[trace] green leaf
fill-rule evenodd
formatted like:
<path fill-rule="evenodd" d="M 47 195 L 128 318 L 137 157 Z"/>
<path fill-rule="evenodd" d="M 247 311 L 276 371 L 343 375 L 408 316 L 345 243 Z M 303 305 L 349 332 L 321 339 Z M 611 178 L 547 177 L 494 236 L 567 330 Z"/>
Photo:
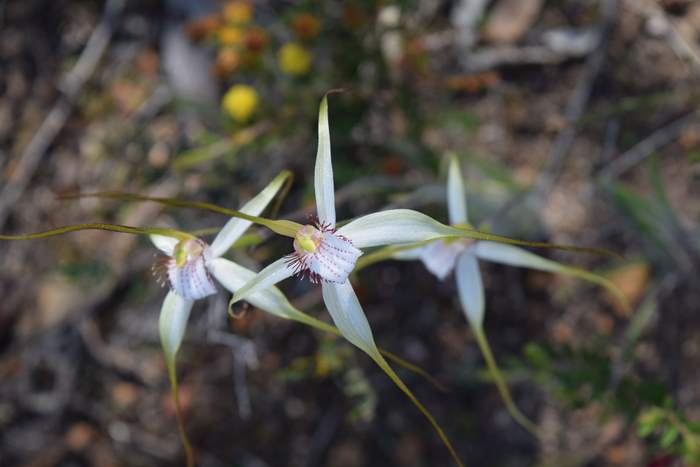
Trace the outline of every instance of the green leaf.
<path fill-rule="evenodd" d="M 661 438 L 660 441 L 661 446 L 666 449 L 669 449 L 676 440 L 678 438 L 679 432 L 678 428 L 674 427 L 669 427 L 664 433 Z"/>

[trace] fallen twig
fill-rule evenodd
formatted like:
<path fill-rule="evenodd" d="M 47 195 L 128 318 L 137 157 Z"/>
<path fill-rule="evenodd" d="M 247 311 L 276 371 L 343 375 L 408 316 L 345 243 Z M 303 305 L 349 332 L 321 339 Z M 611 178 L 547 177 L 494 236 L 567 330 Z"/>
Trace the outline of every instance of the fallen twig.
<path fill-rule="evenodd" d="M 687 126 L 698 119 L 698 113 L 693 111 L 677 119 L 657 130 L 647 137 L 626 151 L 607 165 L 601 172 L 600 177 L 602 180 L 607 181 L 620 176 L 637 165 L 662 147 L 676 140 Z"/>
<path fill-rule="evenodd" d="M 557 136 L 544 167 L 539 178 L 531 188 L 522 192 L 505 203 L 492 217 L 492 224 L 494 228 L 512 209 L 532 197 L 540 201 L 549 193 L 559 176 L 566 163 L 567 157 L 576 137 L 578 130 L 577 123 L 582 116 L 589 101 L 595 81 L 602 70 L 606 55 L 610 36 L 617 17 L 618 7 L 618 0 L 601 0 L 602 19 L 598 27 L 598 35 L 597 46 L 587 58 L 583 72 L 569 101 L 565 112 L 566 126 Z"/>
<path fill-rule="evenodd" d="M 3 227 L 11 210 L 26 188 L 47 150 L 63 127 L 71 113 L 75 101 L 79 93 L 95 69 L 110 41 L 118 19 L 124 7 L 126 0 L 108 0 L 104 9 L 101 21 L 93 31 L 75 66 L 59 86 L 63 93 L 44 120 L 39 128 L 25 148 L 10 179 L 0 192 L 0 230 Z"/>

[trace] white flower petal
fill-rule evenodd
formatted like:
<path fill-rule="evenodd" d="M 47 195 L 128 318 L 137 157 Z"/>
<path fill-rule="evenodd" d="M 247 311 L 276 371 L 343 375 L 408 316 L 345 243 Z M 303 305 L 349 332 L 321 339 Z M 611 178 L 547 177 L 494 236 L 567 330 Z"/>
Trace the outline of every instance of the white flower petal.
<path fill-rule="evenodd" d="M 149 237 L 153 244 L 161 251 L 168 256 L 173 256 L 174 251 L 175 247 L 179 242 L 177 238 L 155 234 L 151 234 Z"/>
<path fill-rule="evenodd" d="M 421 255 L 421 259 L 427 269 L 441 280 L 443 280 L 451 273 L 455 266 L 456 261 L 458 257 L 467 247 L 466 243 L 460 240 L 448 242 L 441 240 L 437 240 L 423 247 Z"/>
<path fill-rule="evenodd" d="M 159 330 L 161 342 L 166 359 L 169 365 L 174 362 L 184 336 L 188 319 L 193 305 L 193 301 L 185 299 L 171 290 L 166 296 L 162 306 L 159 318 Z"/>
<path fill-rule="evenodd" d="M 187 260 L 183 266 L 178 267 L 174 259 L 170 259 L 168 263 L 167 270 L 168 281 L 172 290 L 184 298 L 190 300 L 197 300 L 216 293 L 216 287 L 207 270 L 204 257 L 199 256 L 195 258 Z"/>
<path fill-rule="evenodd" d="M 221 256 L 239 239 L 253 222 L 238 218 L 231 218 L 218 234 L 211 244 L 210 248 L 212 256 L 217 257 Z M 239 211 L 249 215 L 258 216 L 267 206 L 276 195 L 289 176 L 288 172 L 279 175 L 271 182 L 256 196 L 247 202 Z"/>
<path fill-rule="evenodd" d="M 518 267 L 523 267 L 551 272 L 561 272 L 565 267 L 553 261 L 546 259 L 521 248 L 510 245 L 486 241 L 480 241 L 475 246 L 475 252 L 478 257 L 485 260 Z"/>
<path fill-rule="evenodd" d="M 246 300 L 254 306 L 281 318 L 294 320 L 328 331 L 330 326 L 294 308 L 280 290 L 272 285 L 262 290 L 254 291 L 246 295 Z M 234 294 L 239 289 L 257 277 L 256 273 L 225 258 L 216 258 L 207 264 L 211 273 L 227 290 Z"/>
<path fill-rule="evenodd" d="M 232 303 L 245 299 L 250 301 L 250 297 L 257 292 L 262 291 L 295 274 L 295 270 L 290 264 L 288 257 L 284 257 L 270 264 L 244 284 L 241 284 L 236 290 L 232 299 Z M 216 260 L 212 260 L 212 264 L 219 264 Z"/>
<path fill-rule="evenodd" d="M 351 240 L 355 248 L 364 248 L 376 246 L 418 242 L 463 233 L 458 230 L 440 223 L 428 216 L 417 211 L 405 209 L 394 209 L 370 214 L 354 220 L 339 229 L 337 233 Z"/>
<path fill-rule="evenodd" d="M 466 196 L 464 181 L 458 159 L 456 155 L 451 155 L 448 172 L 447 189 L 447 202 L 449 219 L 450 225 L 459 225 L 468 223 L 468 216 Z"/>
<path fill-rule="evenodd" d="M 363 310 L 349 281 L 347 281 L 341 284 L 331 283 L 323 283 L 322 288 L 324 301 L 329 312 L 336 326 L 346 339 L 359 348 L 374 358 L 379 353 L 373 338 L 372 332 Z"/>
<path fill-rule="evenodd" d="M 483 324 L 484 308 L 484 291 L 477 258 L 470 249 L 461 254 L 457 261 L 456 272 L 456 276 L 458 292 L 461 303 L 466 316 L 471 326 L 476 329 L 481 329 Z"/>
<path fill-rule="evenodd" d="M 317 208 L 317 212 L 320 223 L 334 228 L 336 220 L 334 190 L 333 172 L 331 156 L 330 136 L 328 118 L 328 107 L 327 98 L 325 95 L 319 107 L 318 132 L 318 146 L 315 166 L 314 179 L 315 196 Z"/>
<path fill-rule="evenodd" d="M 357 260 L 362 254 L 360 250 L 354 247 L 351 242 L 328 231 L 323 233 L 323 237 L 315 252 L 309 256 L 308 266 L 310 271 L 318 275 L 321 279 L 331 282 L 342 283 L 346 281 L 348 276 L 354 268 Z"/>

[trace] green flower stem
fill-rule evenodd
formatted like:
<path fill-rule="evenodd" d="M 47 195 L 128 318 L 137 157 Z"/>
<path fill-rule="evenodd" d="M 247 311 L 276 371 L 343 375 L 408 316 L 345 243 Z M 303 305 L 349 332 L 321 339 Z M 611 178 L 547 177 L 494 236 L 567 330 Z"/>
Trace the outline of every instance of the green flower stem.
<path fill-rule="evenodd" d="M 139 235 L 150 235 L 154 234 L 172 237 L 181 240 L 186 240 L 196 238 L 190 234 L 172 229 L 163 228 L 147 227 L 142 228 L 122 225 L 101 223 L 86 223 L 82 224 L 72 225 L 35 233 L 11 235 L 0 235 L 0 240 L 26 240 L 46 238 L 72 232 L 86 230 L 100 230 Z"/>
<path fill-rule="evenodd" d="M 203 202 L 188 201 L 171 198 L 152 197 L 129 193 L 113 192 L 98 192 L 94 193 L 80 193 L 61 196 L 61 199 L 72 199 L 93 197 L 111 199 L 125 201 L 149 201 L 175 207 L 200 209 L 246 220 L 266 227 L 277 234 L 293 238 L 302 225 L 292 221 L 286 220 L 274 220 L 256 216 L 249 215 L 239 211 L 226 208 L 209 203 Z"/>
<path fill-rule="evenodd" d="M 482 328 L 476 328 L 472 327 L 478 345 L 486 362 L 490 374 L 493 380 L 496 385 L 502 400 L 507 410 L 514 420 L 535 437 L 539 437 L 539 432 L 537 426 L 524 415 L 518 408 L 514 402 L 511 395 L 505 379 L 496 362 L 485 334 Z"/>
<path fill-rule="evenodd" d="M 194 452 L 186 431 L 185 425 L 184 414 L 180 403 L 178 385 L 177 381 L 175 359 L 166 357 L 166 361 L 171 390 L 175 408 L 179 434 L 185 453 L 187 467 L 195 467 Z"/>

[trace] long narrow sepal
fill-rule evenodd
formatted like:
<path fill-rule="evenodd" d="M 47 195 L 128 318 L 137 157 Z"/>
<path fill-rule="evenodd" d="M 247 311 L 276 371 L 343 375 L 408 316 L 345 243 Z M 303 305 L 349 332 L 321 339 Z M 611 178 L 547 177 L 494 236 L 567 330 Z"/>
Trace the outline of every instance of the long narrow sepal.
<path fill-rule="evenodd" d="M 229 304 L 229 312 L 234 304 L 239 301 L 245 299 L 250 301 L 249 297 L 251 297 L 255 294 L 268 288 L 295 274 L 295 269 L 291 266 L 287 257 L 283 257 L 267 266 L 247 282 L 238 286 Z"/>
<path fill-rule="evenodd" d="M 360 248 L 422 242 L 444 238 L 465 238 L 477 240 L 485 240 L 522 246 L 599 254 L 620 257 L 615 253 L 605 249 L 573 246 L 541 242 L 532 242 L 519 240 L 482 231 L 465 226 L 447 226 L 426 215 L 414 210 L 404 209 L 395 209 L 369 214 L 355 219 L 338 229 L 337 233 L 350 239 L 355 247 Z"/>
<path fill-rule="evenodd" d="M 263 211 L 274 198 L 282 187 L 293 177 L 290 171 L 284 171 L 276 177 L 256 196 L 247 202 L 244 206 L 240 208 L 240 212 L 248 215 L 257 216 Z M 215 257 L 221 256 L 239 239 L 252 223 L 252 221 L 234 217 L 226 224 L 212 242 L 210 248 L 211 254 Z"/>
<path fill-rule="evenodd" d="M 503 375 L 493 355 L 483 329 L 472 326 L 472 329 L 483 357 L 487 364 L 488 371 L 496 386 L 500 396 L 507 410 L 513 419 L 526 430 L 534 436 L 539 438 L 540 434 L 536 425 L 519 410 L 512 397 L 510 391 Z"/>
<path fill-rule="evenodd" d="M 273 286 L 249 295 L 246 299 L 254 306 L 277 317 L 296 321 L 322 331 L 343 337 L 336 327 L 307 314 L 293 306 L 279 289 Z M 228 290 L 233 293 L 255 277 L 256 273 L 225 258 L 215 258 L 208 263 L 209 270 L 216 279 Z M 448 391 L 443 385 L 423 369 L 386 350 L 380 349 L 380 353 L 390 360 L 404 368 L 421 376 L 441 391 Z"/>
<path fill-rule="evenodd" d="M 173 398 L 175 406 L 179 432 L 185 453 L 188 467 L 194 467 L 194 455 L 192 447 L 186 432 L 184 416 L 180 403 L 176 369 L 176 357 L 184 336 L 186 325 L 194 302 L 184 299 L 173 292 L 169 292 L 166 296 L 162 306 L 159 321 L 160 336 Z"/>
<path fill-rule="evenodd" d="M 335 227 L 336 220 L 335 205 L 333 172 L 331 156 L 330 133 L 328 119 L 328 100 L 326 94 L 323 98 L 320 104 L 318 122 L 318 145 L 314 175 L 314 184 L 317 212 L 319 220 L 322 224 L 326 224 L 331 227 Z"/>
<path fill-rule="evenodd" d="M 449 163 L 447 183 L 447 196 L 448 218 L 451 225 L 464 224 L 468 224 L 468 215 L 466 195 L 463 178 L 457 154 L 451 153 L 449 157 Z"/>
<path fill-rule="evenodd" d="M 158 235 L 170 237 L 182 240 L 194 239 L 195 237 L 190 234 L 172 229 L 152 227 L 135 227 L 123 225 L 102 223 L 85 223 L 83 224 L 71 225 L 34 233 L 9 235 L 0 235 L 0 240 L 24 240 L 41 239 L 73 232 L 87 230 L 99 230 L 138 235 Z"/>
<path fill-rule="evenodd" d="M 481 328 L 483 324 L 484 310 L 484 290 L 479 268 L 478 261 L 470 248 L 458 256 L 455 273 L 459 298 L 466 317 L 470 324 L 475 328 Z"/>
<path fill-rule="evenodd" d="M 396 385 L 412 402 L 426 418 L 447 448 L 458 467 L 464 467 L 451 443 L 441 427 L 432 415 L 403 382 L 383 357 L 375 344 L 371 329 L 355 293 L 349 281 L 342 284 L 328 283 L 322 283 L 324 301 L 329 312 L 338 329 L 349 341 L 369 355 Z"/>
<path fill-rule="evenodd" d="M 478 242 L 475 246 L 475 252 L 478 257 L 485 260 L 513 266 L 522 267 L 554 273 L 563 274 L 582 279 L 603 287 L 615 296 L 623 308 L 628 310 L 630 305 L 623 293 L 609 280 L 597 274 L 577 268 L 565 265 L 539 256 L 523 249 L 516 247 L 493 242 Z"/>
<path fill-rule="evenodd" d="M 211 203 L 203 202 L 189 201 L 172 198 L 153 197 L 130 193 L 116 192 L 95 192 L 91 193 L 79 193 L 63 195 L 58 199 L 100 198 L 127 201 L 152 202 L 174 207 L 190 208 L 204 210 L 242 219 L 268 228 L 277 234 L 293 238 L 298 230 L 303 226 L 295 222 L 287 220 L 274 220 L 247 214 L 243 212 L 222 207 Z"/>

